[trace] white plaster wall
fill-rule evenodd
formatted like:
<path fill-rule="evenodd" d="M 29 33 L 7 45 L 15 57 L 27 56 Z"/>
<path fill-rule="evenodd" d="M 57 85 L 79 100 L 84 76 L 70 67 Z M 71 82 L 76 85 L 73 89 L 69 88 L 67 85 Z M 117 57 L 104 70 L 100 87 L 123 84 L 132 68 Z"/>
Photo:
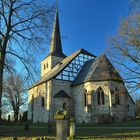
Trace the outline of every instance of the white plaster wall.
<path fill-rule="evenodd" d="M 47 75 L 47 71 L 48 73 L 57 63 L 62 61 L 64 59 L 60 57 L 52 56 L 51 55 L 49 56 L 41 62 L 41 77 L 43 77 L 46 73 Z M 45 64 L 48 63 L 48 68 L 44 69 L 44 64 Z"/>
<path fill-rule="evenodd" d="M 32 112 L 33 114 L 33 121 L 34 123 L 39 122 L 46 122 L 48 121 L 48 117 L 49 103 L 49 90 L 48 88 L 49 82 L 45 83 L 44 83 L 29 90 L 29 94 L 28 101 L 29 105 L 28 106 L 28 119 L 31 120 L 32 118 Z M 34 94 L 34 108 L 33 112 L 31 109 L 32 99 L 32 94 Z M 45 101 L 44 103 L 45 103 L 44 107 L 42 107 L 42 102 L 41 104 L 42 98 L 43 96 Z"/>

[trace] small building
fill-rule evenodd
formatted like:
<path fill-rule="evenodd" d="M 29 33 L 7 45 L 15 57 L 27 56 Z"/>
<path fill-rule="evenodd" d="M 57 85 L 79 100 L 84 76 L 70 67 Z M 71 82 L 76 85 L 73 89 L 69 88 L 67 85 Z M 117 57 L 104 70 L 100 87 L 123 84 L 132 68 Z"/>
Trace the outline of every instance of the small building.
<path fill-rule="evenodd" d="M 32 87 L 29 88 L 29 96 L 28 100 L 29 104 L 28 109 L 28 119 L 34 122 L 43 122 L 54 121 L 54 116 L 57 110 L 64 110 L 68 111 L 69 117 L 75 117 L 76 122 L 80 123 L 85 122 L 85 123 L 92 122 L 101 122 L 113 120 L 118 121 L 118 120 L 131 119 L 135 118 L 135 106 L 134 102 L 128 92 L 126 88 L 122 78 L 118 72 L 111 63 L 108 58 L 104 55 L 97 57 L 93 54 L 84 49 L 80 49 L 69 56 L 67 56 L 63 53 L 62 49 L 59 24 L 58 11 L 56 14 L 54 26 L 50 48 L 50 52 L 44 59 L 41 63 L 41 79 L 35 83 Z"/>

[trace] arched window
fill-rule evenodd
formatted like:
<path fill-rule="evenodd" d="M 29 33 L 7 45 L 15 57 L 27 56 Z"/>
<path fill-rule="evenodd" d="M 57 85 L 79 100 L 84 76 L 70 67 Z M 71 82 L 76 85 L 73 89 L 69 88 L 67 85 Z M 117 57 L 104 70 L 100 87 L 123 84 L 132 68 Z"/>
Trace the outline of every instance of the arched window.
<path fill-rule="evenodd" d="M 118 89 L 117 87 L 115 90 L 115 104 L 118 105 L 120 104 L 120 99 Z"/>
<path fill-rule="evenodd" d="M 48 68 L 48 63 L 46 63 L 46 68 Z"/>
<path fill-rule="evenodd" d="M 67 105 L 66 107 L 66 102 L 64 102 L 63 105 L 63 109 L 66 109 Z"/>
<path fill-rule="evenodd" d="M 84 104 L 86 112 L 89 112 L 90 114 L 91 110 L 91 99 L 92 101 L 91 91 L 86 92 L 88 91 L 86 90 L 85 89 L 84 96 Z"/>
<path fill-rule="evenodd" d="M 41 104 L 43 108 L 45 104 L 45 100 L 43 96 L 41 99 Z"/>
<path fill-rule="evenodd" d="M 46 69 L 46 65 L 44 63 L 44 71 Z"/>
<path fill-rule="evenodd" d="M 84 106 L 87 106 L 87 90 L 85 90 L 84 95 Z"/>
<path fill-rule="evenodd" d="M 100 86 L 97 90 L 97 93 L 98 105 L 104 105 L 105 104 L 104 97 L 104 93 L 101 87 Z"/>

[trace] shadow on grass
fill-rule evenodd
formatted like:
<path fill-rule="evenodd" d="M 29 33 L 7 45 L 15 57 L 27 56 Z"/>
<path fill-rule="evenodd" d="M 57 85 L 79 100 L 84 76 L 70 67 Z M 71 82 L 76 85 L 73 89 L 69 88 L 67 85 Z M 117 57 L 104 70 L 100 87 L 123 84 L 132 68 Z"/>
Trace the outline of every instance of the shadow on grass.
<path fill-rule="evenodd" d="M 140 139 L 140 120 L 137 120 L 133 121 L 123 122 L 111 124 L 77 124 L 76 131 L 76 138 L 79 139 L 89 139 L 108 138 L 121 138 L 128 138 L 136 137 Z M 30 127 L 29 131 L 25 131 L 24 128 L 24 124 L 8 125 L 9 124 L 0 126 L 0 137 L 15 137 L 13 136 L 22 137 L 41 137 L 43 136 L 52 137 L 52 138 L 56 136 L 56 131 L 55 124 L 52 125 L 52 133 L 48 133 L 48 129 L 47 124 L 34 124 L 30 125 Z"/>

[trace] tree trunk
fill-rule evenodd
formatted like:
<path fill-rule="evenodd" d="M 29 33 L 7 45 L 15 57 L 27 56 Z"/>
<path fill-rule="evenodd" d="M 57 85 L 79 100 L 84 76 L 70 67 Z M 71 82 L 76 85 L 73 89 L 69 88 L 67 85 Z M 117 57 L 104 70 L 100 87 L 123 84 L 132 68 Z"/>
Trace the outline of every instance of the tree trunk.
<path fill-rule="evenodd" d="M 2 100 L 3 86 L 3 78 L 4 64 L 6 51 L 6 47 L 3 48 L 5 49 L 1 50 L 0 55 L 0 122 L 2 119 Z"/>
<path fill-rule="evenodd" d="M 10 30 L 8 29 L 5 39 L 3 42 L 3 45 L 2 43 L 0 44 L 1 48 L 0 53 L 0 122 L 2 119 L 2 101 L 3 87 L 3 78 L 4 66 L 5 62 L 6 50 L 8 41 L 9 35 Z"/>
<path fill-rule="evenodd" d="M 20 109 L 16 109 L 14 112 L 14 121 L 17 122 L 18 122 L 19 110 Z"/>
<path fill-rule="evenodd" d="M 2 99 L 3 85 L 3 76 L 4 62 L 2 57 L 1 56 L 0 67 L 0 122 L 2 119 Z M 1 53 L 1 55 L 2 55 L 2 54 Z"/>

